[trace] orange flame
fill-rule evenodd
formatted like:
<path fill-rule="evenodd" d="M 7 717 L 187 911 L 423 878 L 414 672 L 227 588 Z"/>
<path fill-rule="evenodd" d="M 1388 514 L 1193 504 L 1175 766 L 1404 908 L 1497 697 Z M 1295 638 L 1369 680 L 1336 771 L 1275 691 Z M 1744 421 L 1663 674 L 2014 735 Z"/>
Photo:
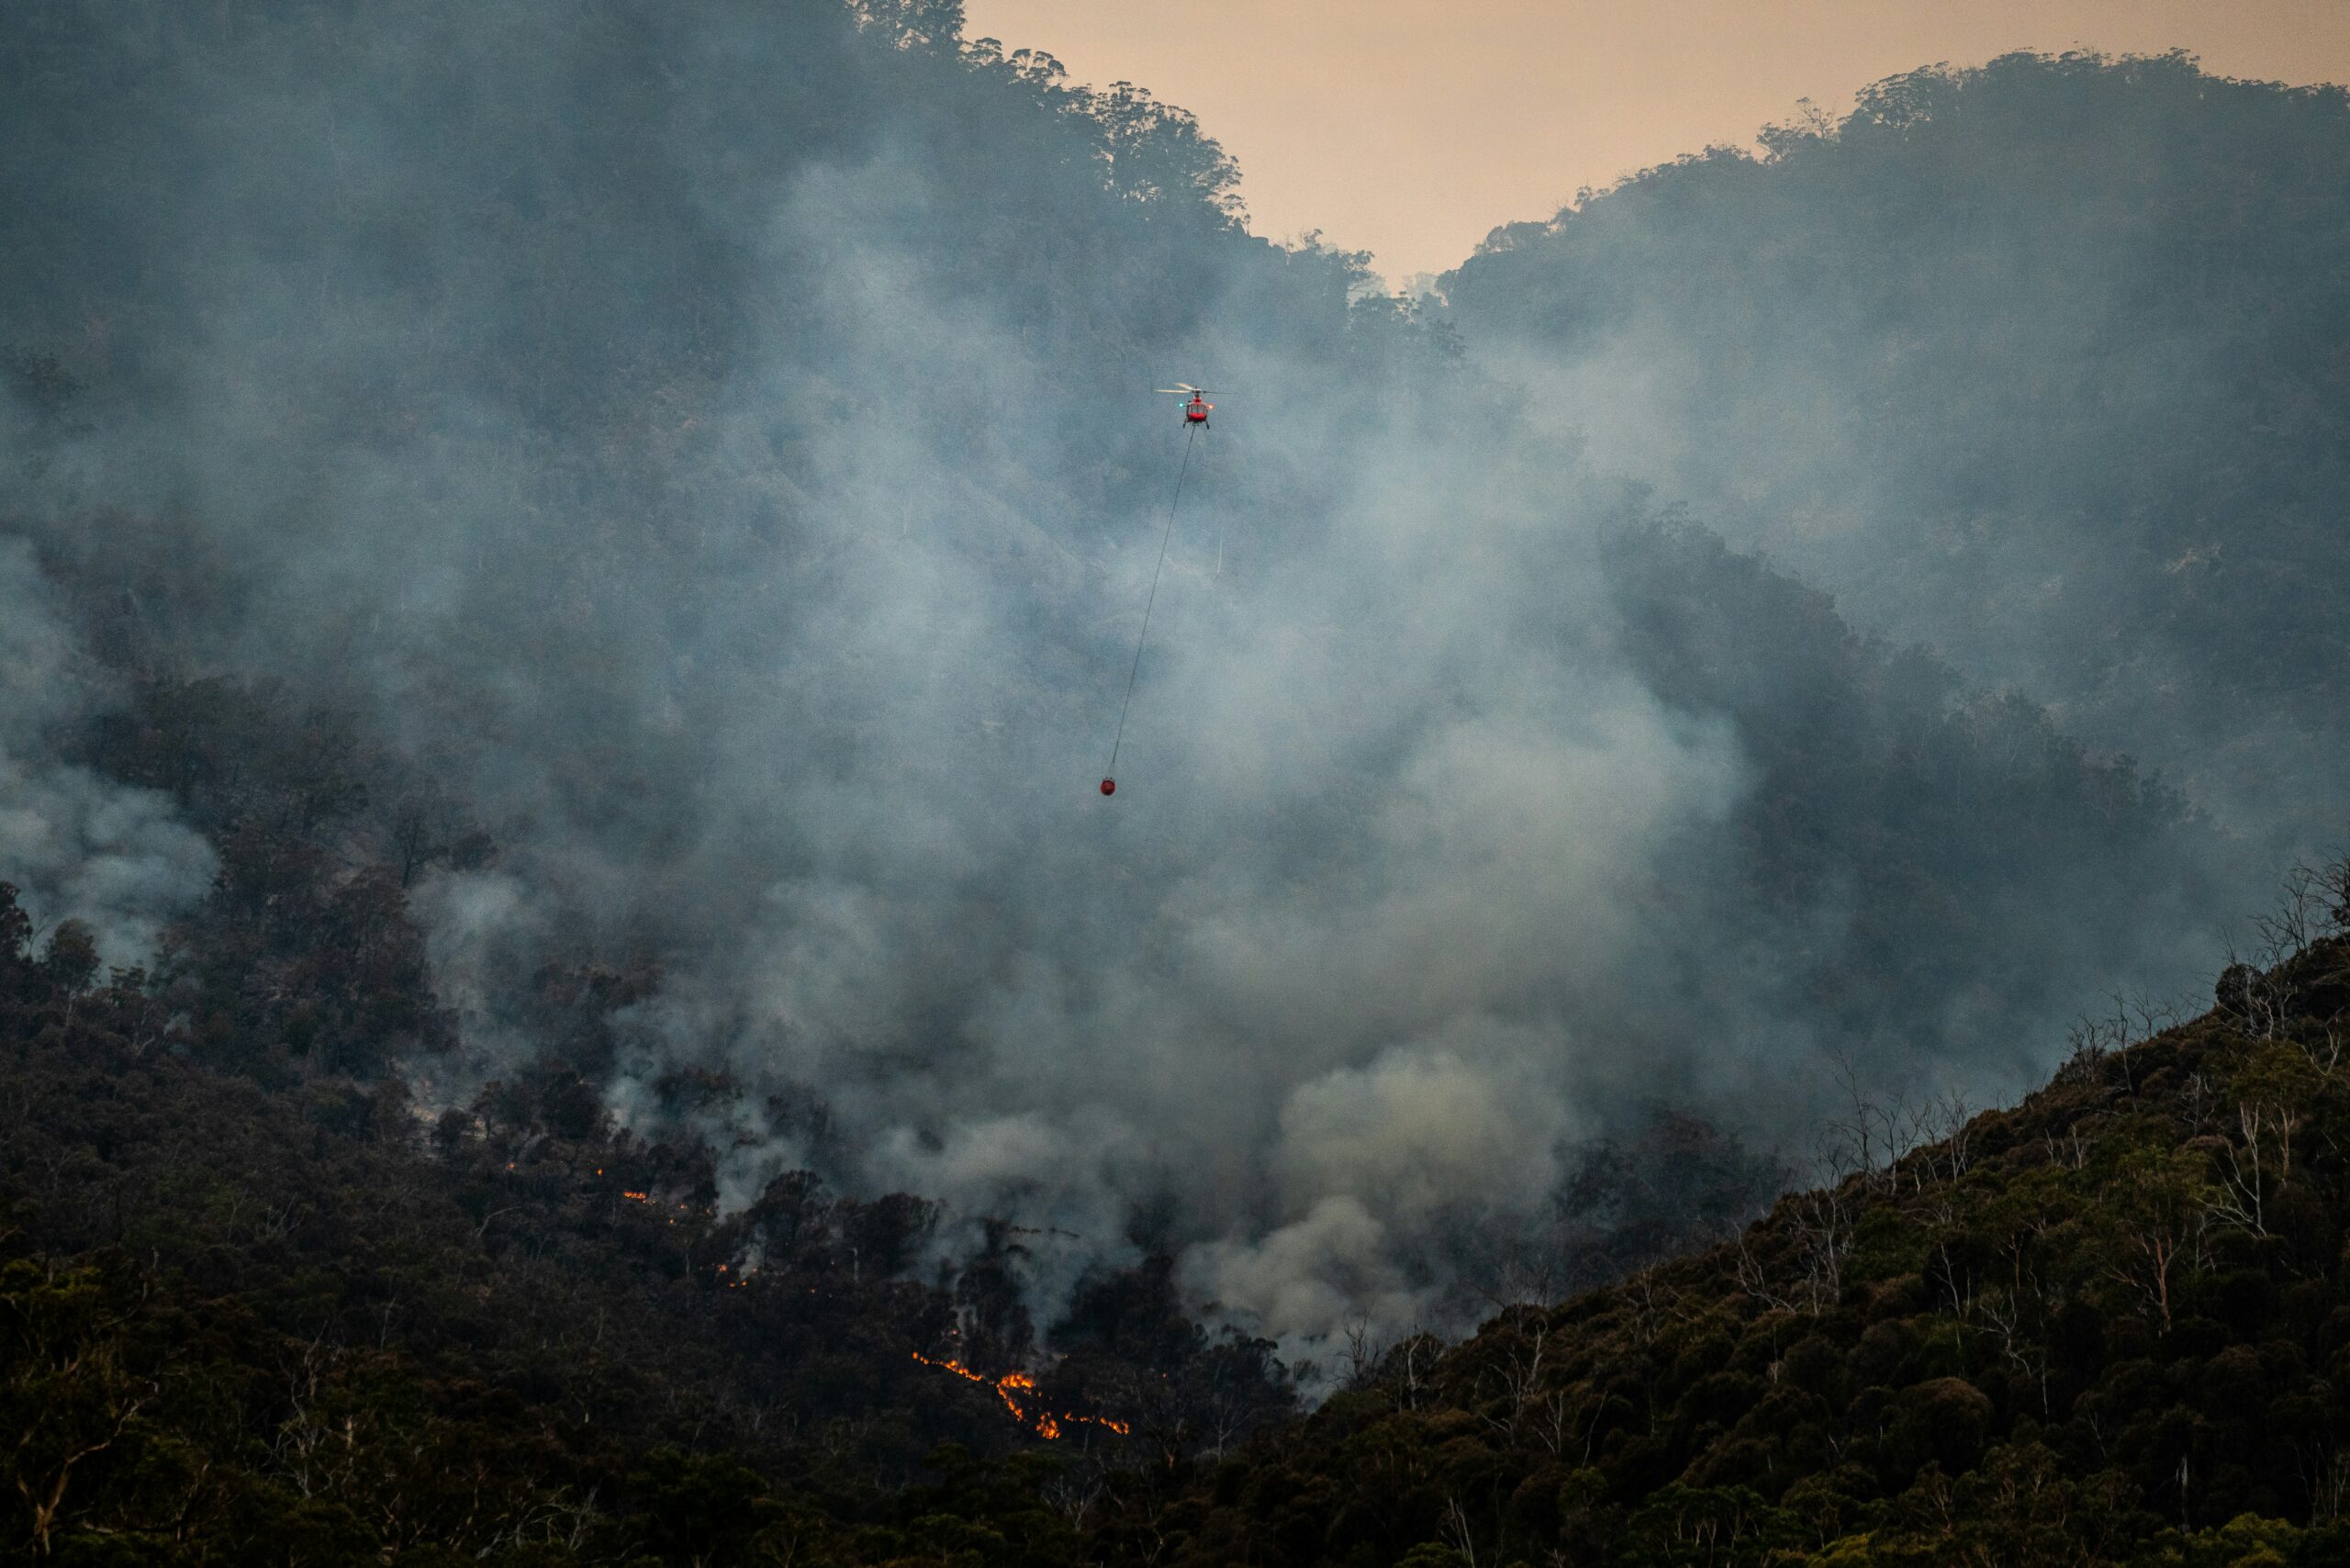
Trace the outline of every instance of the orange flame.
<path fill-rule="evenodd" d="M 1063 1423 L 1096 1425 L 1121 1435 L 1129 1435 L 1130 1425 L 1112 1419 L 1039 1410 L 1032 1417 L 1014 1395 L 1033 1394 L 1037 1385 L 1028 1373 L 1014 1372 L 992 1380 L 951 1359 L 934 1359 L 913 1350 L 912 1359 L 925 1365 L 941 1368 L 970 1382 L 990 1387 L 1018 1423 L 1030 1428 L 1048 1441 L 1063 1436 Z"/>

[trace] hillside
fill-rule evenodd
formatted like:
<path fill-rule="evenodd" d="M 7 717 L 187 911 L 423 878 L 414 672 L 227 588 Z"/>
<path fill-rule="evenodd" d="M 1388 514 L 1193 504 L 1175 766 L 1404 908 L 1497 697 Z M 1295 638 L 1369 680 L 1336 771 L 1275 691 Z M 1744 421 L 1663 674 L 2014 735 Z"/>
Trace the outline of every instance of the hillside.
<path fill-rule="evenodd" d="M 1512 1306 L 1464 1344 L 1357 1342 L 1343 1388 L 1302 1419 L 1268 1347 L 1187 1325 L 1160 1260 L 1090 1285 L 1047 1337 L 1044 1377 L 987 1388 L 1039 1351 L 1013 1293 L 1018 1240 L 923 1283 L 923 1203 L 832 1201 L 802 1175 L 736 1215 L 713 1215 L 707 1155 L 615 1136 L 570 1079 L 489 1091 L 474 1117 L 420 1122 L 398 1088 L 323 1076 L 278 1094 L 201 1063 L 139 975 L 93 988 L 85 935 L 69 925 L 35 950 L 13 902 L 0 902 L 0 1201 L 5 1201 L 0 1429 L 10 1482 L 0 1541 L 66 1562 L 879 1562 L 2323 1564 L 2350 1548 L 2345 1226 L 2350 1226 L 2350 1070 L 2340 1052 L 2350 1000 L 2350 874 L 2338 865 L 2271 926 L 2282 962 L 2225 972 L 2211 1013 L 2126 1045 L 2123 1022 L 2085 1029 L 2057 1080 L 2017 1106 L 1959 1123 L 1950 1108 L 1854 1101 L 1822 1157 L 1843 1174 L 1785 1198 L 1735 1241 L 1553 1306 Z"/>
<path fill-rule="evenodd" d="M 1661 170 L 1491 243 L 1435 303 L 1381 295 L 1360 255 L 1250 234 L 1233 162 L 1187 112 L 963 33 L 957 0 L 220 0 L 199 6 L 61 0 L 0 19 L 0 1555 L 108 1563 L 1741 1563 L 2325 1562 L 2350 1474 L 2333 1362 L 2345 1333 L 2343 873 L 2308 878 L 2205 1016 L 2077 1025 L 2100 999 L 2201 991 L 2286 845 L 2339 826 L 2339 96 L 2213 82 L 2182 61 L 2018 60 L 1886 83 L 1852 118 Z M 1156 387 L 1217 386 L 1214 433 L 1194 438 Z M 2136 268 L 2099 315 L 2079 295 L 2099 257 Z M 2087 194 L 2058 202 L 2025 178 L 2051 162 Z"/>
<path fill-rule="evenodd" d="M 1930 67 L 1875 84 L 1841 121 L 1816 113 L 1765 131 L 1760 155 L 1718 147 L 1585 196 L 1549 221 L 1505 225 L 1443 284 L 1474 361 L 1520 381 L 1599 461 L 1644 476 L 1730 537 L 1830 592 L 1860 625 L 1897 640 L 1930 643 L 1973 678 L 2027 690 L 2080 737 L 2147 757 L 2246 835 L 2289 844 L 2327 841 L 2344 814 L 2342 731 L 2343 497 L 2350 468 L 2350 289 L 2336 261 L 2350 235 L 2350 98 L 2340 86 L 2297 88 L 2211 76 L 2188 59 L 2016 55 L 1968 69 Z"/>
<path fill-rule="evenodd" d="M 1855 1101 L 1838 1128 L 1841 1180 L 1786 1197 L 1736 1241 L 1553 1307 L 1513 1307 L 1457 1349 L 1412 1340 L 1364 1357 L 1350 1386 L 1301 1422 L 1265 1432 L 1175 1506 L 1104 1529 L 1102 1540 L 1136 1560 L 1203 1563 L 2215 1564 L 2340 1562 L 2350 1544 L 2343 1506 L 2350 1469 L 2350 1289 L 2342 1241 L 2350 1215 L 2350 1064 L 2341 1056 L 2350 1003 L 2350 871 L 2339 864 L 2274 925 L 2289 956 L 2274 969 L 2230 969 L 2209 1014 L 2125 1046 L 2126 1020 L 2084 1030 L 2065 1070 L 2020 1105 L 1953 1126 L 1931 1108 Z M 1891 1153 L 1921 1128 L 1933 1141 Z"/>
<path fill-rule="evenodd" d="M 95 980 L 86 930 L 68 923 L 34 949 L 13 889 L 0 883 L 0 1467 L 6 1474 L 0 1553 L 69 1562 L 789 1562 L 792 1539 L 856 1540 L 845 1561 L 890 1561 L 938 1534 L 922 1519 L 949 1514 L 1066 1557 L 1073 1530 L 1037 1494 L 1065 1473 L 1091 1485 L 1104 1464 L 1176 1463 L 1295 1407 L 1288 1377 L 1263 1342 L 1194 1327 L 1173 1299 L 1163 1258 L 1091 1280 L 1051 1332 L 1050 1374 L 1033 1382 L 1041 1338 L 1022 1303 L 1023 1237 L 997 1226 L 977 1254 L 948 1263 L 934 1248 L 939 1206 L 902 1193 L 854 1202 L 794 1171 L 740 1211 L 718 1215 L 710 1150 L 617 1133 L 576 1073 L 488 1086 L 474 1112 L 421 1117 L 402 1083 L 319 1070 L 257 1083 L 265 1049 L 195 1041 L 145 974 Z M 752 1537 L 782 1543 L 775 1556 L 746 1555 Z"/>
<path fill-rule="evenodd" d="M 989 1217 L 1033 1230 L 1035 1311 L 1050 1319 L 1088 1271 L 1168 1253 L 1187 1297 L 1304 1358 L 1329 1355 L 1353 1316 L 1460 1327 L 1530 1238 L 1614 1224 L 1572 1209 L 1587 1162 L 1685 1117 L 1767 1157 L 1817 1120 L 1841 1059 L 1868 1081 L 2009 1097 L 2043 1077 L 2065 1021 L 2109 989 L 2165 995 L 2206 971 L 2262 866 L 2168 778 L 1907 632 L 1877 636 L 1841 602 L 1583 452 L 1427 307 L 1371 292 L 1360 257 L 1248 233 L 1231 162 L 1191 117 L 1131 87 L 1080 88 L 1050 60 L 959 37 L 952 4 L 439 5 L 236 0 L 196 8 L 62 4 L 8 18 L 15 91 L 0 96 L 0 205 L 21 216 L 0 268 L 0 868 L 36 922 L 86 921 L 107 964 L 150 964 L 183 932 L 173 1011 L 268 1082 L 314 1070 L 399 1078 L 433 1114 L 559 1070 L 637 1137 L 707 1142 L 728 1213 L 799 1170 L 862 1202 L 901 1192 L 946 1204 L 942 1249 L 979 1249 Z M 1166 534 L 1185 435 L 1158 388 L 1180 377 L 1229 388 Z M 1138 673 L 1115 802 L 1095 791 Z"/>

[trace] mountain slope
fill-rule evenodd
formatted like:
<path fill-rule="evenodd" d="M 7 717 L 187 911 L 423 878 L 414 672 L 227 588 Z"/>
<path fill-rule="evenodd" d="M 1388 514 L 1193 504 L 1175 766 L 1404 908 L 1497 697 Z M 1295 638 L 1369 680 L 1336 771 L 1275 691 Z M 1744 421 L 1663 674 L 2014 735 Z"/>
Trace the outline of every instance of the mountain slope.
<path fill-rule="evenodd" d="M 1723 148 L 1649 171 L 1541 222 L 1504 227 L 1445 282 L 1452 319 L 1476 358 L 1521 378 L 1601 462 L 1642 475 L 1730 536 L 1831 592 L 1860 624 L 1897 640 L 1930 643 L 1973 680 L 2019 684 L 2085 739 L 2149 757 L 2240 831 L 2266 840 L 2329 842 L 2350 808 L 2342 792 L 2343 506 L 2350 468 L 2350 287 L 2337 261 L 2350 237 L 2350 102 L 2341 87 L 2297 89 L 2211 77 L 2183 56 L 2114 61 L 2077 54 L 1922 70 L 1876 84 L 1841 124 L 1819 118 L 1768 131 L 1760 159 Z"/>
<path fill-rule="evenodd" d="M 2350 1281 L 2347 1277 L 2350 972 L 2350 875 L 2338 866 L 2273 926 L 2284 961 L 2221 975 L 2212 1013 L 2123 1047 L 2120 1024 L 2085 1031 L 2058 1079 L 2019 1106 L 1960 1122 L 1949 1108 L 1854 1101 L 1828 1155 L 1850 1173 L 1787 1198 L 1733 1242 L 1553 1306 L 1512 1306 L 1467 1342 L 1357 1343 L 1345 1388 L 1301 1420 L 1259 1345 L 1212 1341 L 1181 1320 L 1164 1260 L 1081 1290 L 1038 1386 L 986 1383 L 1035 1354 L 1014 1294 L 1014 1238 L 927 1287 L 902 1274 L 931 1216 L 914 1199 L 835 1204 L 797 1178 L 734 1217 L 710 1215 L 707 1157 L 599 1130 L 575 1079 L 492 1092 L 481 1117 L 420 1125 L 398 1091 L 327 1078 L 276 1096 L 199 1063 L 136 976 L 93 990 L 85 935 L 65 926 L 37 951 L 12 904 L 0 913 L 1 1416 L 9 1480 L 0 1540 L 68 1562 L 946 1562 L 1977 1564 L 2336 1562 L 2350 1540 Z"/>
<path fill-rule="evenodd" d="M 2243 893 L 2243 866 L 2193 800 L 1906 638 L 1874 640 L 1820 592 L 1685 525 L 1556 434 L 1423 306 L 1366 293 L 1359 258 L 1247 233 L 1229 161 L 1192 118 L 1133 88 L 1077 89 L 1050 61 L 960 38 L 953 4 L 426 4 L 239 0 L 191 8 L 66 3 L 7 15 L 0 203 L 21 217 L 0 260 L 0 868 L 39 922 L 86 919 L 107 962 L 155 961 L 203 1058 L 278 1087 L 317 1073 L 402 1078 L 435 1113 L 563 1070 L 637 1136 L 708 1143 L 730 1214 L 801 1170 L 863 1201 L 905 1192 L 949 1204 L 944 1248 L 979 1249 L 990 1216 L 1031 1229 L 1033 1311 L 1057 1318 L 1087 1272 L 1169 1253 L 1183 1294 L 1301 1355 L 1324 1355 L 1354 1315 L 1460 1326 L 1519 1238 L 1550 1229 L 1595 1147 L 1694 1117 L 1765 1151 L 1802 1139 L 1841 1057 L 1865 1078 L 2010 1095 L 2042 1076 L 2060 1022 L 2108 986 L 2165 993 L 2203 973 Z M 1231 388 L 1190 465 L 1165 386 L 1179 377 Z M 1097 793 L 1152 606 L 1115 801 Z"/>
<path fill-rule="evenodd" d="M 1074 1528 L 1036 1490 L 1064 1473 L 1091 1486 L 1106 1462 L 1179 1462 L 1294 1408 L 1290 1383 L 1263 1342 L 1205 1333 L 1181 1316 L 1162 1260 L 1091 1280 L 1038 1387 L 1036 1335 L 1020 1298 L 1023 1238 L 1002 1226 L 958 1264 L 936 1259 L 937 1205 L 902 1194 L 839 1200 L 806 1171 L 779 1178 L 749 1207 L 718 1216 L 710 1152 L 699 1143 L 653 1144 L 614 1131 L 576 1073 L 491 1085 L 476 1113 L 421 1118 L 403 1085 L 319 1072 L 272 1090 L 201 1060 L 266 1061 L 264 1046 L 199 1050 L 140 974 L 94 986 L 87 932 L 69 922 L 36 948 L 12 889 L 0 882 L 0 1552 L 68 1562 L 790 1561 L 794 1543 L 837 1542 L 845 1561 L 889 1561 L 937 1533 L 919 1521 L 948 1514 L 1008 1536 L 1020 1561 L 1070 1554 Z"/>
<path fill-rule="evenodd" d="M 2350 1288 L 2343 1243 L 2350 1214 L 2349 940 L 2305 935 L 2350 921 L 2350 873 L 2339 866 L 2310 892 L 2282 965 L 2223 974 L 2213 1012 L 2121 1049 L 2119 1034 L 2091 1029 L 2058 1079 L 2017 1107 L 1953 1124 L 1857 1100 L 1841 1127 L 1850 1176 L 1785 1199 L 1735 1242 L 1554 1307 L 1513 1307 L 1457 1349 L 1411 1341 L 1363 1361 L 1352 1385 L 1301 1423 L 1265 1433 L 1189 1495 L 1105 1534 L 1136 1560 L 1229 1563 L 2311 1563 L 2338 1562 L 2350 1546 Z M 1937 1127 L 1931 1142 L 1889 1157 L 1905 1132 Z"/>

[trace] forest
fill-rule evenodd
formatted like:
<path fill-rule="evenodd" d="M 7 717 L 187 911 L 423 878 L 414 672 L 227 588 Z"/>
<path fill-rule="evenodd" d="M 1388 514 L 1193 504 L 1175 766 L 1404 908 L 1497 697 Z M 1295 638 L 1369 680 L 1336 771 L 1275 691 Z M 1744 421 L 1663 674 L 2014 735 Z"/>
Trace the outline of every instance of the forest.
<path fill-rule="evenodd" d="M 1360 253 L 1252 233 L 1235 163 L 1186 111 L 969 33 L 955 0 L 63 2 L 0 25 L 0 1551 L 60 1562 L 2318 1564 L 2350 1554 L 2343 1399 L 2345 880 L 2339 686 L 2350 98 L 2209 76 L 2188 58 L 2021 57 L 1925 71 L 1496 231 L 1428 297 L 1390 295 Z M 1153 389 L 1182 376 L 1220 389 L 1159 588 L 1151 565 L 1184 435 Z M 1095 794 L 1146 587 L 1157 607 L 1113 807 Z"/>
<path fill-rule="evenodd" d="M 1595 453 L 1673 473 L 1676 494 L 1736 544 L 1762 549 L 1869 625 L 1928 642 L 1977 678 L 2029 690 L 2081 738 L 2152 760 L 2264 848 L 2339 831 L 2341 670 L 2339 506 L 2350 449 L 2350 282 L 2313 261 L 2350 240 L 2339 168 L 2350 154 L 2350 117 L 2341 91 L 2216 79 L 2182 56 L 2121 60 L 2009 56 L 1975 71 L 1923 70 L 1875 84 L 1841 122 L 1812 113 L 1763 132 L 1764 158 L 1715 149 L 1583 198 L 1548 222 L 1505 225 L 1447 281 L 1452 324 L 1553 398 L 1606 384 L 1618 409 L 1585 428 Z"/>
<path fill-rule="evenodd" d="M 2187 1022 L 2126 1010 L 2079 1027 L 2053 1081 L 2006 1111 L 1852 1095 L 1827 1126 L 1826 1178 L 1710 1247 L 1687 1233 L 1609 1260 L 1610 1284 L 1505 1307 L 1458 1345 L 1422 1332 L 1387 1342 L 1360 1319 L 1309 1414 L 1273 1343 L 1192 1320 L 1164 1254 L 1088 1279 L 1040 1334 L 1017 1285 L 1028 1249 L 1006 1225 L 953 1269 L 914 1266 L 938 1206 L 905 1193 L 856 1201 L 798 1170 L 732 1213 L 720 1209 L 709 1148 L 631 1136 L 573 1070 L 487 1085 L 468 1112 L 426 1116 L 397 1077 L 313 1070 L 231 1021 L 191 1038 L 178 1013 L 212 943 L 251 956 L 252 932 L 225 918 L 153 973 L 99 969 L 89 928 L 67 920 L 38 942 L 11 887 L 0 886 L 0 1379 L 11 1551 L 63 1562 L 923 1563 L 2328 1564 L 2350 1549 L 2350 1437 L 2337 1384 L 2350 1343 L 2344 1269 L 2350 1126 L 2350 862 L 2293 877 L 2258 956 L 2219 975 L 2210 1010 Z M 291 897 L 284 924 L 333 939 L 287 972 L 375 1018 L 418 1006 L 397 913 L 371 929 L 361 899 L 304 909 Z M 1684 1131 L 1587 1179 L 1677 1193 L 1685 1224 L 1723 1152 Z M 619 976 L 549 978 L 572 998 Z"/>

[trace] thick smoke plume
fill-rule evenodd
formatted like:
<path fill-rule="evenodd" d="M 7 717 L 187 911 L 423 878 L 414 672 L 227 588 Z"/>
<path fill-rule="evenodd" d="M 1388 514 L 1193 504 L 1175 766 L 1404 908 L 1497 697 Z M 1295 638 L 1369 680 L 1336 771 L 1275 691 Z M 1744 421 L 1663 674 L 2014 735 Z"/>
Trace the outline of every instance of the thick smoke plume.
<path fill-rule="evenodd" d="M 1145 1245 L 1175 1247 L 1197 1298 L 1300 1345 L 1363 1313 L 1392 1332 L 1446 1319 L 1497 1235 L 1548 1235 L 1580 1150 L 1667 1101 L 1700 1107 L 1762 1146 L 1799 1148 L 1840 1057 L 1868 1080 L 2002 1093 L 2045 1067 L 2058 1020 L 2103 989 L 2195 974 L 2220 927 L 2213 836 L 2188 807 L 2073 745 L 2037 710 L 1846 631 L 1826 601 L 1668 518 L 1463 359 L 1429 310 L 1378 297 L 1350 257 L 1253 241 L 1236 218 L 1228 162 L 1186 118 L 1132 89 L 1076 94 L 1048 61 L 957 40 L 952 7 L 514 5 L 229 6 L 145 17 L 60 6 L 21 19 L 7 201 L 42 244 L 11 252 L 0 339 L 59 356 L 84 388 L 9 504 L 7 658 L 50 660 L 9 690 L 53 690 L 55 627 L 27 541 L 73 581 L 140 595 L 142 633 L 185 669 L 275 677 L 433 773 L 501 846 L 494 864 L 431 868 L 409 892 L 464 1042 L 435 1084 L 479 1083 L 550 1049 L 532 997 L 545 965 L 590 958 L 659 972 L 576 1059 L 632 1126 L 695 1122 L 721 1150 L 729 1203 L 803 1165 L 854 1191 L 907 1189 L 1060 1233 L 1037 1289 Z M 157 807 L 46 755 L 41 707 L 8 713 L 5 875 L 30 875 L 42 907 L 104 916 L 127 949 L 205 863 Z M 1095 793 L 1184 435 L 1151 388 L 1181 376 L 1221 389 L 1182 503 L 1113 801 Z M 681 1108 L 675 1083 L 698 1070 L 744 1092 Z"/>
<path fill-rule="evenodd" d="M 1923 70 L 1876 84 L 1841 124 L 1813 112 L 1764 132 L 1762 158 L 1719 148 L 1583 198 L 1548 222 L 1506 225 L 1447 281 L 1455 319 L 1480 361 L 1608 466 L 1650 476 L 1719 530 L 1834 591 L 1848 616 L 1893 638 L 1928 640 L 1980 681 L 2012 683 L 2052 707 L 2076 734 L 2154 762 L 2278 865 L 2336 841 L 2343 826 L 2344 748 L 2341 497 L 2350 477 L 2350 281 L 2325 259 L 2350 243 L 2350 92 L 2214 79 L 2183 55 L 2119 60 L 2009 55 L 1975 70 Z"/>
<path fill-rule="evenodd" d="M 210 878 L 213 856 L 202 839 L 178 821 L 169 799 L 155 792 L 119 785 L 56 755 L 55 735 L 103 704 L 103 685 L 95 685 L 69 630 L 50 609 L 50 591 L 24 540 L 0 537 L 0 876 L 18 886 L 25 909 L 37 925 L 53 932 L 57 922 L 77 918 L 91 929 L 98 957 L 121 968 L 142 962 L 152 953 L 161 924 L 195 903 Z"/>

